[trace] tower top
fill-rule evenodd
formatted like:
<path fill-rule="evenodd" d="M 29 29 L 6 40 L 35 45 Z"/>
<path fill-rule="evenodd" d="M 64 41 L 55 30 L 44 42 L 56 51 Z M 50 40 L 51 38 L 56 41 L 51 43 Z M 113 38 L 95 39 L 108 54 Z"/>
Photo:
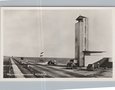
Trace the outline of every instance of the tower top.
<path fill-rule="evenodd" d="M 79 21 L 83 21 L 83 18 L 87 18 L 85 17 L 80 15 L 76 20 Z"/>

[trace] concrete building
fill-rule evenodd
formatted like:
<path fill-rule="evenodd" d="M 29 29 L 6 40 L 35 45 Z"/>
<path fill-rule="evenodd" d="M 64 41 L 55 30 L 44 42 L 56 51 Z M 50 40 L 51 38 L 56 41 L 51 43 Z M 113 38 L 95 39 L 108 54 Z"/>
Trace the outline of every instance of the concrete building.
<path fill-rule="evenodd" d="M 107 61 L 107 59 L 105 59 L 104 54 L 105 51 L 93 51 L 89 50 L 88 46 L 89 47 L 88 43 L 89 45 L 89 41 L 88 32 L 89 34 L 88 29 L 88 18 L 83 16 L 79 16 L 76 20 L 77 20 L 77 23 L 75 25 L 75 60 L 79 61 L 78 62 L 79 67 L 89 66 L 88 65 L 88 64 L 92 64 L 101 61 L 99 60 L 103 60 L 100 62 L 105 61 Z"/>
<path fill-rule="evenodd" d="M 76 42 L 75 47 L 75 59 L 77 59 L 79 64 L 79 66 L 84 66 L 85 64 L 85 60 L 84 62 L 85 56 L 83 51 L 87 51 L 88 49 L 88 19 L 87 18 L 83 16 L 79 16 L 76 20 L 77 20 L 77 23 L 75 25 L 75 44 Z"/>

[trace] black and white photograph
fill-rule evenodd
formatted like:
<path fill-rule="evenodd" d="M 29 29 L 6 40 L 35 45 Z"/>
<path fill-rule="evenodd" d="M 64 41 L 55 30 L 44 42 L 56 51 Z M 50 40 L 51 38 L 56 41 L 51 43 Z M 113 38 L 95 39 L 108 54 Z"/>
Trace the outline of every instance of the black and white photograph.
<path fill-rule="evenodd" d="M 113 43 L 112 39 L 113 21 L 112 9 L 97 8 L 81 9 L 77 8 L 73 8 L 47 7 L 40 8 L 36 7 L 35 8 L 19 7 L 4 7 L 2 10 L 2 21 L 3 43 L 3 78 L 113 78 L 113 56 L 112 58 L 113 52 Z"/>

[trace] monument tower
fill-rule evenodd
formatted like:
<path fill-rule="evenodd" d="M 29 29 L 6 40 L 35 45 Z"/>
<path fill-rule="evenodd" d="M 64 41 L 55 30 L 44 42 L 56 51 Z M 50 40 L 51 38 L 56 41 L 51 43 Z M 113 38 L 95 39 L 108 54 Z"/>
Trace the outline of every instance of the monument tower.
<path fill-rule="evenodd" d="M 88 32 L 89 34 L 88 27 L 88 18 L 83 16 L 79 16 L 76 20 L 77 21 L 75 25 L 75 60 L 79 61 L 78 62 L 78 65 L 79 67 L 83 67 L 87 65 L 89 63 L 90 64 L 98 61 L 101 59 L 97 59 L 91 54 L 95 54 L 95 56 L 99 57 L 98 53 L 99 54 L 104 54 L 102 53 L 105 51 L 96 51 L 92 50 L 94 51 L 89 50 L 89 39 L 88 35 L 89 37 Z M 89 59 L 86 59 L 86 56 L 90 57 L 89 58 Z M 90 60 L 89 62 L 90 58 L 93 58 L 91 61 Z M 100 58 L 104 58 L 103 57 L 102 55 L 101 56 Z"/>
<path fill-rule="evenodd" d="M 78 62 L 79 67 L 81 67 L 85 66 L 85 55 L 84 51 L 88 51 L 88 18 L 83 16 L 80 16 L 76 19 L 77 23 L 75 25 L 75 59 L 79 61 Z"/>

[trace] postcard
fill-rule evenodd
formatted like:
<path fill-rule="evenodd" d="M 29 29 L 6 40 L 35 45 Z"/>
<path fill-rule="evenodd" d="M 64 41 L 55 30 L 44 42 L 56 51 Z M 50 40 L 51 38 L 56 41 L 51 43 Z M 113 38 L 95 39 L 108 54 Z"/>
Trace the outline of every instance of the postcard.
<path fill-rule="evenodd" d="M 75 81 L 77 80 L 82 81 L 105 80 L 109 81 L 115 80 L 114 69 L 114 40 L 115 36 L 114 33 L 115 25 L 114 27 L 115 21 L 115 8 L 111 7 L 2 7 L 1 10 L 1 50 L 1 59 L 0 64 L 1 70 L 1 80 L 27 80 L 25 81 L 32 80 L 60 80 L 64 81 L 67 80 L 71 80 Z"/>

